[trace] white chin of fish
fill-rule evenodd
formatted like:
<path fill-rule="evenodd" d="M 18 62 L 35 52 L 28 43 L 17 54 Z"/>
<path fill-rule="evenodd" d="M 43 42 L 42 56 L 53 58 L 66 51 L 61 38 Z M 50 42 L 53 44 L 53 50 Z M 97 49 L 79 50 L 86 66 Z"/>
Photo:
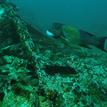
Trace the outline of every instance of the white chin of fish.
<path fill-rule="evenodd" d="M 54 34 L 48 30 L 46 30 L 46 36 L 50 37 L 54 37 Z"/>

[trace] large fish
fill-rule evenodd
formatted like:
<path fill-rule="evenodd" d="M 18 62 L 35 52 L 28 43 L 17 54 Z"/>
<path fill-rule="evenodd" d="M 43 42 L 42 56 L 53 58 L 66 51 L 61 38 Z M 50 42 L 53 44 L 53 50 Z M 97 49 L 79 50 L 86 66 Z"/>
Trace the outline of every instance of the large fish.
<path fill-rule="evenodd" d="M 55 38 L 60 38 L 64 40 L 69 44 L 72 46 L 73 45 L 80 45 L 85 47 L 89 47 L 89 45 L 93 45 L 101 49 L 102 50 L 107 51 L 107 37 L 100 37 L 100 38 L 96 36 L 95 35 L 85 31 L 72 26 L 59 23 L 53 23 L 52 26 L 48 31 L 49 33 L 46 34 L 49 36 L 53 35 L 51 36 Z M 48 34 L 50 33 L 51 35 Z"/>

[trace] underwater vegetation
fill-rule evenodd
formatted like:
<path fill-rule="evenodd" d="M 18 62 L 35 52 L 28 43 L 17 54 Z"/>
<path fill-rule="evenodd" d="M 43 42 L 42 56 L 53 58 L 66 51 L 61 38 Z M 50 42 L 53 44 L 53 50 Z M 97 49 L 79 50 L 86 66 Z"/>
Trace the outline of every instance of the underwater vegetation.
<path fill-rule="evenodd" d="M 0 107 L 107 107 L 107 53 L 103 50 L 106 49 L 107 42 L 106 38 L 97 38 L 93 35 L 87 32 L 65 24 L 57 23 L 52 24 L 52 28 L 49 28 L 47 35 L 41 34 L 43 33 L 34 28 L 30 24 L 25 21 L 18 15 L 14 5 L 8 2 L 1 2 L 0 5 Z M 96 44 L 100 42 L 102 44 Z M 89 48 L 88 45 L 92 45 Z M 92 42 L 97 41 L 99 42 Z M 49 34 L 52 33 L 52 35 Z"/>

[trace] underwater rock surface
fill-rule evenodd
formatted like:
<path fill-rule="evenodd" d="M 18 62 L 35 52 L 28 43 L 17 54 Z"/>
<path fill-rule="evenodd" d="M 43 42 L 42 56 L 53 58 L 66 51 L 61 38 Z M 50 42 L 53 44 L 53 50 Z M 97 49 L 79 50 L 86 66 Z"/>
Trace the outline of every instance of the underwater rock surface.
<path fill-rule="evenodd" d="M 42 37 L 41 34 L 35 32 L 35 36 L 28 30 L 27 25 L 20 17 L 18 17 L 16 12 L 12 5 L 8 3 L 0 3 L 0 9 L 4 9 L 4 13 L 1 15 L 0 22 L 3 26 L 0 30 L 0 40 L 3 42 L 0 42 L 0 107 L 107 107 L 107 53 L 102 51 L 97 48 L 93 46 L 89 49 L 83 47 L 73 48 L 70 47 L 65 43 L 59 40 L 52 38 Z M 7 21 L 2 21 L 2 19 Z"/>

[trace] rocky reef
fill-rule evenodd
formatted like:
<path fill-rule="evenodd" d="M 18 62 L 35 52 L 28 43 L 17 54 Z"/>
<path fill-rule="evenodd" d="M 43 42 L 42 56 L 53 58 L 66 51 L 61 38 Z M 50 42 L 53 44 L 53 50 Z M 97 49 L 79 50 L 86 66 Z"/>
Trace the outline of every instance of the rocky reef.
<path fill-rule="evenodd" d="M 30 26 L 17 15 L 15 7 L 10 3 L 4 2 L 0 4 L 0 107 L 107 107 L 107 53 L 93 46 L 92 45 L 90 49 L 78 46 L 72 48 L 68 46 L 70 45 L 58 39 L 51 38 L 45 37 L 38 31 Z M 36 31 L 32 34 L 33 29 Z M 30 32 L 29 28 L 32 29 Z"/>

